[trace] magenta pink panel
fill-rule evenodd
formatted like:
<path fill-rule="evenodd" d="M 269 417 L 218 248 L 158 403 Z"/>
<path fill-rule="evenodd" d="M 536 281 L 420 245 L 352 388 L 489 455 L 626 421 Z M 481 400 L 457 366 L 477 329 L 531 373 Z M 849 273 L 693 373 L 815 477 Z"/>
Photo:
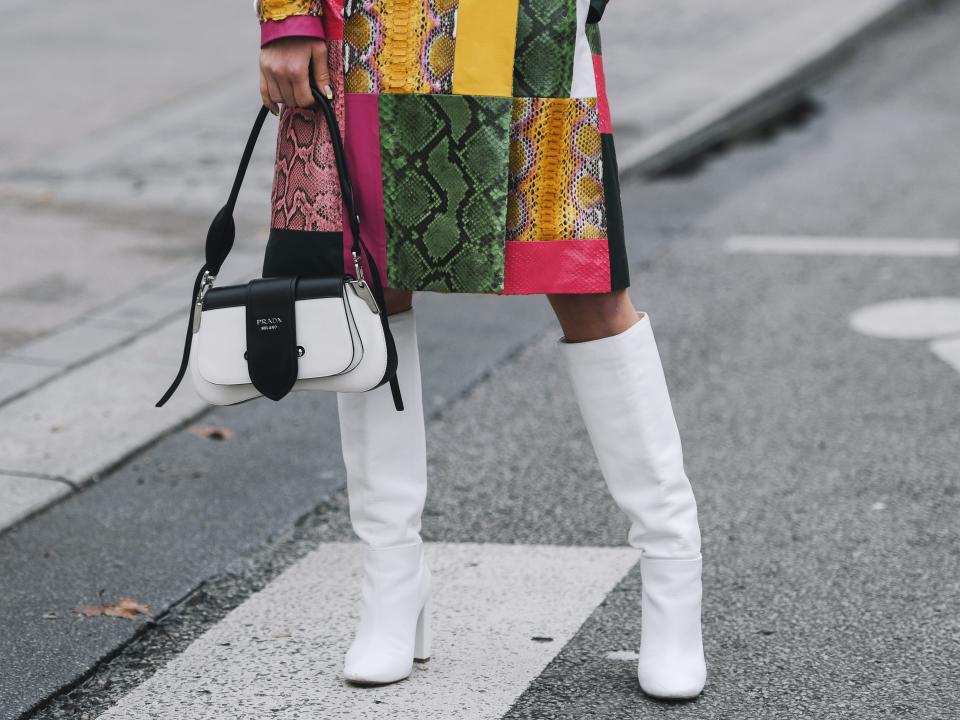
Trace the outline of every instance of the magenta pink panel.
<path fill-rule="evenodd" d="M 386 246 L 386 236 L 380 150 L 378 99 L 377 94 L 359 93 L 345 93 L 346 126 L 344 130 L 347 160 L 361 221 L 362 240 L 372 255 L 378 267 L 383 285 L 387 287 Z M 352 274 L 353 264 L 350 249 L 353 239 L 349 223 L 344 221 L 344 268 Z M 370 269 L 364 261 L 364 271 L 369 273 Z M 344 219 L 347 212 L 344 205 Z"/>
<path fill-rule="evenodd" d="M 612 126 L 605 82 L 605 75 L 603 69 L 602 55 L 597 54 L 593 54 L 593 62 L 597 91 L 597 98 L 599 121 L 599 131 L 602 133 L 612 133 Z"/>
<path fill-rule="evenodd" d="M 578 239 L 572 240 L 524 241 L 505 241 L 504 289 L 502 294 L 582 293 L 610 291 L 611 285 L 608 243 L 607 239 L 593 240 Z"/>
<path fill-rule="evenodd" d="M 343 38 L 343 28 L 344 22 L 343 18 L 344 4 L 344 0 L 323 0 L 323 11 L 322 18 L 327 39 L 340 40 Z"/>
<path fill-rule="evenodd" d="M 270 42 L 279 38 L 296 36 L 321 38 L 325 38 L 324 23 L 320 18 L 312 16 L 292 16 L 283 20 L 277 21 L 268 20 L 261 23 L 261 45 L 265 45 Z"/>

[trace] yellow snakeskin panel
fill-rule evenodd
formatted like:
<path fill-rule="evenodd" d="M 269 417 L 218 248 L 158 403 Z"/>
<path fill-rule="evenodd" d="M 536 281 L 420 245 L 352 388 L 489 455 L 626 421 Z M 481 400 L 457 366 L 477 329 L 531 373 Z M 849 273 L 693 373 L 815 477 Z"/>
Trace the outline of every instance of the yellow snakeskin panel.
<path fill-rule="evenodd" d="M 604 239 L 607 235 L 602 174 L 601 136 L 598 129 L 596 98 L 540 98 L 514 97 L 510 148 L 509 189 L 507 216 L 507 240 L 532 240 Z"/>
<path fill-rule="evenodd" d="M 358 7 L 345 18 L 344 37 L 347 47 L 345 87 L 346 92 L 371 93 L 450 93 L 455 50 L 454 29 L 457 0 L 376 0 Z"/>
<path fill-rule="evenodd" d="M 322 0 L 258 0 L 258 13 L 261 21 L 279 21 L 292 16 L 302 16 L 307 15 L 318 16 L 322 15 Z"/>

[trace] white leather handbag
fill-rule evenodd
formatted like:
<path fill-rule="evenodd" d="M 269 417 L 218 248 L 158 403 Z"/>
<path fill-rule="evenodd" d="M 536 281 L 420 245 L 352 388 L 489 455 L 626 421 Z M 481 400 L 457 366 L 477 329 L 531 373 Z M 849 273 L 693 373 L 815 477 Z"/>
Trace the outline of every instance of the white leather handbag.
<path fill-rule="evenodd" d="M 263 395 L 275 401 L 297 390 L 328 390 L 342 392 L 364 392 L 389 382 L 397 411 L 404 409 L 396 376 L 397 354 L 389 324 L 380 276 L 374 259 L 363 243 L 336 115 L 329 100 L 314 88 L 314 96 L 329 126 L 341 190 L 348 211 L 353 240 L 354 275 L 259 277 L 245 284 L 214 288 L 214 281 L 233 244 L 235 232 L 233 212 L 250 158 L 268 111 L 266 107 L 261 108 L 245 148 L 229 199 L 212 222 L 206 241 L 206 261 L 194 282 L 193 301 L 179 373 L 156 407 L 162 406 L 177 388 L 188 370 L 197 393 L 212 405 L 232 405 Z M 368 283 L 363 272 L 361 253 L 373 278 Z"/>

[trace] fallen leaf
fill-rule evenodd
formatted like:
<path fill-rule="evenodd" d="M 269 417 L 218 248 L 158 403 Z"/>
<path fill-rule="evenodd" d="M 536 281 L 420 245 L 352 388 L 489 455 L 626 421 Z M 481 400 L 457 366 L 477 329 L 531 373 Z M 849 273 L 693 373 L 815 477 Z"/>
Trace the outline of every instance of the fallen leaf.
<path fill-rule="evenodd" d="M 123 618 L 131 620 L 135 619 L 139 615 L 144 615 L 149 616 L 149 606 L 142 604 L 131 598 L 125 597 L 112 604 L 92 605 L 78 607 L 73 610 L 87 617 L 106 616 Z"/>
<path fill-rule="evenodd" d="M 214 440 L 218 441 L 231 439 L 234 435 L 233 431 L 227 428 L 216 426 L 194 426 L 188 429 L 188 432 L 200 438 Z"/>

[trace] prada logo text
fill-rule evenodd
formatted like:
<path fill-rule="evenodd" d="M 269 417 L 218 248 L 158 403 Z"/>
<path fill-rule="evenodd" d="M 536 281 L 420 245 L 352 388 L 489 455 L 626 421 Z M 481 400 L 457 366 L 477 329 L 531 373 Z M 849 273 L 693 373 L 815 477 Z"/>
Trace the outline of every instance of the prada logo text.
<path fill-rule="evenodd" d="M 266 318 L 257 318 L 256 323 L 257 329 L 261 331 L 269 331 L 278 329 L 283 322 L 283 319 L 278 317 L 270 317 Z"/>

